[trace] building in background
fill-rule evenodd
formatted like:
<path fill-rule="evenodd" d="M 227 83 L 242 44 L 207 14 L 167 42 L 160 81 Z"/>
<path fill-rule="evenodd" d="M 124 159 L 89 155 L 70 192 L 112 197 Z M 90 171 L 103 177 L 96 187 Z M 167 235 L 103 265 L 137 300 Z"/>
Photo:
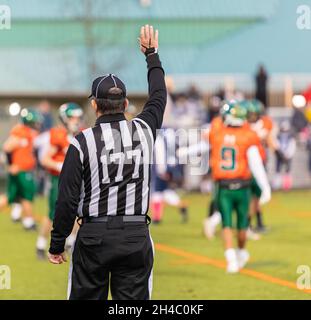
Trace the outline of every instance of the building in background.
<path fill-rule="evenodd" d="M 181 93 L 179 103 L 192 85 L 196 87 L 206 105 L 210 103 L 220 90 L 225 97 L 236 96 L 254 97 L 256 91 L 254 78 L 258 64 L 262 63 L 269 72 L 269 84 L 266 98 L 271 106 L 291 106 L 292 94 L 302 92 L 311 82 L 311 67 L 309 55 L 311 51 L 310 33 L 301 30 L 296 26 L 297 10 L 301 0 L 282 1 L 278 0 L 235 0 L 196 0 L 195 4 L 187 0 L 30 0 L 26 1 L 14 0 L 2 0 L 1 4 L 10 6 L 12 17 L 11 29 L 0 31 L 0 120 L 1 130 L 0 145 L 5 137 L 11 125 L 17 121 L 18 117 L 10 115 L 9 109 L 14 101 L 22 107 L 29 106 L 38 106 L 43 99 L 47 99 L 51 106 L 52 111 L 61 104 L 71 100 L 87 107 L 91 80 L 97 76 L 107 73 L 115 73 L 127 83 L 130 102 L 139 111 L 144 101 L 147 90 L 146 79 L 137 74 L 145 74 L 145 64 L 138 53 L 136 40 L 139 26 L 151 21 L 161 34 L 160 49 L 166 72 L 174 78 L 175 92 Z M 86 124 L 93 123 L 92 110 L 85 108 L 88 112 Z M 286 41 L 279 35 L 286 34 Z M 199 118 L 211 118 L 211 114 Z"/>
<path fill-rule="evenodd" d="M 145 66 L 138 55 L 136 42 L 137 26 L 152 20 L 161 33 L 161 55 L 168 73 L 177 77 L 176 85 L 179 89 L 188 84 L 185 79 L 200 85 L 201 89 L 211 90 L 221 82 L 225 82 L 227 87 L 237 86 L 239 90 L 254 91 L 253 81 L 249 81 L 259 63 L 264 63 L 272 76 L 270 90 L 281 91 L 285 89 L 287 74 L 294 78 L 294 86 L 302 88 L 307 80 L 301 74 L 311 73 L 311 66 L 309 62 L 310 43 L 308 33 L 300 30 L 294 24 L 297 18 L 296 10 L 301 1 L 261 0 L 239 0 L 235 1 L 219 0 L 197 0 L 194 5 L 186 0 L 160 0 L 154 1 L 122 0 L 32 0 L 28 1 L 5 0 L 1 2 L 10 6 L 12 14 L 12 29 L 0 32 L 0 93 L 2 97 L 22 96 L 33 97 L 87 97 L 91 79 L 100 74 L 115 72 L 127 83 L 129 95 L 138 97 L 146 94 L 146 82 L 136 74 L 144 72 Z M 286 34 L 287 41 L 280 40 L 279 34 Z"/>

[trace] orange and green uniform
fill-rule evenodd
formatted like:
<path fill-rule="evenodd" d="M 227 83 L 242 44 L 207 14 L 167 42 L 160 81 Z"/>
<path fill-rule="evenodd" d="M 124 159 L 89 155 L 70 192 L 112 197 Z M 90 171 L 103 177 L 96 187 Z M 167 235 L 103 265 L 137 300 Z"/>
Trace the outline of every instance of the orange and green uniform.
<path fill-rule="evenodd" d="M 250 124 L 251 129 L 256 133 L 260 140 L 259 151 L 261 156 L 264 163 L 267 161 L 267 157 L 266 150 L 268 142 L 267 142 L 269 134 L 270 134 L 273 128 L 273 123 L 272 119 L 268 116 L 264 115 L 259 120 L 254 123 Z"/>
<path fill-rule="evenodd" d="M 222 216 L 223 227 L 232 227 L 232 213 L 235 209 L 237 213 L 237 228 L 240 230 L 248 228 L 248 213 L 250 197 L 250 181 L 252 176 L 248 164 L 247 154 L 248 148 L 259 143 L 257 135 L 247 126 L 239 127 L 228 127 L 223 125 L 211 129 L 209 136 L 209 141 L 211 149 L 210 164 L 212 171 L 212 175 L 213 179 L 216 183 L 217 195 L 217 206 Z"/>
<path fill-rule="evenodd" d="M 34 176 L 34 170 L 36 166 L 36 159 L 34 154 L 33 145 L 34 140 L 37 135 L 37 132 L 29 127 L 22 124 L 18 124 L 11 130 L 10 135 L 15 137 L 20 140 L 20 145 L 14 150 L 10 153 L 10 165 L 14 165 L 18 167 L 19 171 L 16 175 L 9 174 L 8 179 L 8 185 L 7 189 L 8 201 L 10 204 L 18 201 L 22 199 L 23 200 L 33 201 L 35 195 L 36 189 L 35 181 Z"/>
<path fill-rule="evenodd" d="M 53 160 L 62 164 L 65 159 L 66 153 L 70 143 L 70 138 L 67 131 L 65 127 L 55 127 L 50 130 L 50 145 L 56 149 L 56 153 L 53 157 Z M 49 193 L 49 215 L 50 221 L 54 219 L 56 201 L 58 196 L 58 187 L 60 171 L 52 170 L 48 170 L 50 174 L 50 181 L 51 183 Z"/>
<path fill-rule="evenodd" d="M 221 116 L 217 116 L 211 121 L 210 126 L 210 127 L 203 132 L 202 137 L 204 140 L 209 141 L 209 138 L 210 132 L 214 132 L 218 130 L 220 130 L 224 127 L 223 120 Z M 213 210 L 218 210 L 217 205 L 217 185 L 214 184 L 212 189 L 211 198 L 211 206 L 215 209 Z M 212 171 L 212 169 L 210 165 L 209 167 L 209 173 L 213 172 Z"/>

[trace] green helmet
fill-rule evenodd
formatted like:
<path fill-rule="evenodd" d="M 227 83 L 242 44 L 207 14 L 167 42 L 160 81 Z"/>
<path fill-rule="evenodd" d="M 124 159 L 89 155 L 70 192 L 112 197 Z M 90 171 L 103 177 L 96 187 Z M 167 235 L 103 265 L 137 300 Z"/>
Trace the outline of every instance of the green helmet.
<path fill-rule="evenodd" d="M 66 103 L 60 106 L 59 111 L 59 116 L 61 120 L 64 124 L 67 124 L 69 118 L 74 117 L 82 117 L 83 115 L 83 111 L 81 107 L 78 104 L 71 102 L 67 103 Z"/>
<path fill-rule="evenodd" d="M 22 109 L 20 114 L 21 118 L 23 124 L 30 127 L 38 129 L 41 125 L 43 122 L 43 117 L 40 112 L 36 111 L 35 109 L 29 108 L 26 108 Z"/>
<path fill-rule="evenodd" d="M 80 121 L 70 121 L 71 118 L 82 118 L 83 114 L 83 110 L 82 109 L 78 104 L 71 102 L 64 104 L 60 106 L 59 111 L 59 116 L 62 122 L 70 133 L 74 134 L 78 133 L 81 124 Z"/>
<path fill-rule="evenodd" d="M 223 104 L 220 112 L 223 119 L 224 124 L 229 126 L 238 127 L 242 126 L 246 120 L 247 116 L 247 110 L 243 105 L 242 103 L 234 100 L 230 100 L 232 101 L 225 101 Z"/>
<path fill-rule="evenodd" d="M 248 116 L 247 114 L 248 121 L 252 122 L 256 122 L 260 117 L 263 114 L 264 108 L 263 104 L 259 101 L 255 99 L 251 100 L 247 100 L 243 101 L 243 103 L 247 110 Z"/>

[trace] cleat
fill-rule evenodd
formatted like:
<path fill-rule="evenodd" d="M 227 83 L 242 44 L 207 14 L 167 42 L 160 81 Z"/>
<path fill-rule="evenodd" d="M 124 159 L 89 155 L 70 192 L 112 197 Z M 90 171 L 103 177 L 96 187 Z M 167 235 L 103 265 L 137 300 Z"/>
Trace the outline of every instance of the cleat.
<path fill-rule="evenodd" d="M 248 240 L 256 241 L 260 240 L 261 236 L 257 233 L 255 232 L 250 228 L 248 228 L 247 233 L 246 235 Z"/>
<path fill-rule="evenodd" d="M 37 226 L 38 225 L 34 224 L 30 226 L 25 227 L 27 226 L 24 226 L 24 230 L 27 231 L 36 231 L 37 230 Z"/>
<path fill-rule="evenodd" d="M 21 222 L 21 218 L 15 218 L 11 217 L 11 219 L 13 223 L 17 223 Z"/>
<path fill-rule="evenodd" d="M 40 249 L 36 249 L 36 253 L 37 259 L 42 261 L 47 259 L 46 253 L 45 250 Z"/>
<path fill-rule="evenodd" d="M 152 220 L 152 224 L 157 225 L 161 224 L 163 222 L 160 220 Z"/>
<path fill-rule="evenodd" d="M 22 221 L 23 226 L 25 230 L 29 231 L 33 231 L 37 230 L 37 226 L 33 218 L 31 217 L 25 217 Z"/>
<path fill-rule="evenodd" d="M 188 208 L 184 207 L 185 208 L 181 208 L 180 211 L 181 216 L 182 220 L 181 222 L 183 223 L 187 223 L 188 221 Z"/>
<path fill-rule="evenodd" d="M 244 268 L 247 263 L 249 260 L 250 256 L 247 250 L 243 249 L 239 250 L 238 249 L 236 253 L 238 262 L 239 269 L 240 269 Z"/>
<path fill-rule="evenodd" d="M 228 249 L 225 251 L 225 255 L 227 263 L 227 267 L 226 269 L 227 273 L 231 274 L 238 273 L 239 271 L 239 266 L 236 251 L 233 249 Z"/>
<path fill-rule="evenodd" d="M 268 232 L 268 228 L 265 226 L 257 226 L 255 230 L 256 230 L 256 232 L 263 234 L 267 233 Z"/>
<path fill-rule="evenodd" d="M 231 261 L 229 262 L 228 262 L 226 271 L 227 271 L 228 274 L 234 274 L 239 272 L 239 266 L 237 261 Z"/>

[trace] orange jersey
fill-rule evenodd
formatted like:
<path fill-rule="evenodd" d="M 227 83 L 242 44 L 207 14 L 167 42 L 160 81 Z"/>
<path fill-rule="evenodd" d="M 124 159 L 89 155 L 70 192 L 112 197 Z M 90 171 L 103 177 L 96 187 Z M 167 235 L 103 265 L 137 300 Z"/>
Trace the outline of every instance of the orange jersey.
<path fill-rule="evenodd" d="M 261 143 L 258 146 L 261 157 L 263 161 L 266 161 L 267 157 L 265 148 L 267 147 L 267 143 L 268 137 L 273 128 L 273 123 L 272 119 L 268 116 L 264 115 L 255 123 L 251 123 L 250 126 L 252 130 L 256 133 L 259 138 Z"/>
<path fill-rule="evenodd" d="M 11 130 L 10 135 L 18 138 L 21 140 L 21 144 L 19 147 L 12 151 L 12 164 L 18 166 L 19 170 L 24 171 L 31 171 L 35 168 L 36 164 L 36 159 L 33 150 L 33 144 L 34 140 L 37 135 L 36 131 L 22 124 L 18 124 Z"/>
<path fill-rule="evenodd" d="M 247 155 L 247 151 L 250 146 L 255 145 L 257 146 L 259 142 L 256 133 L 246 126 L 233 128 L 233 127 L 222 126 L 221 128 L 215 128 L 211 130 L 209 138 L 211 149 L 210 164 L 212 171 L 212 176 L 214 180 L 220 180 L 239 179 L 246 180 L 251 178 L 251 173 L 249 169 Z"/>
<path fill-rule="evenodd" d="M 62 127 L 55 127 L 50 130 L 50 145 L 55 148 L 57 149 L 56 153 L 52 158 L 55 162 L 63 163 L 65 159 L 66 153 L 68 149 L 70 143 L 70 139 L 67 131 L 66 128 Z M 61 173 L 60 172 L 53 170 L 49 170 L 50 173 L 54 175 L 58 175 Z"/>

